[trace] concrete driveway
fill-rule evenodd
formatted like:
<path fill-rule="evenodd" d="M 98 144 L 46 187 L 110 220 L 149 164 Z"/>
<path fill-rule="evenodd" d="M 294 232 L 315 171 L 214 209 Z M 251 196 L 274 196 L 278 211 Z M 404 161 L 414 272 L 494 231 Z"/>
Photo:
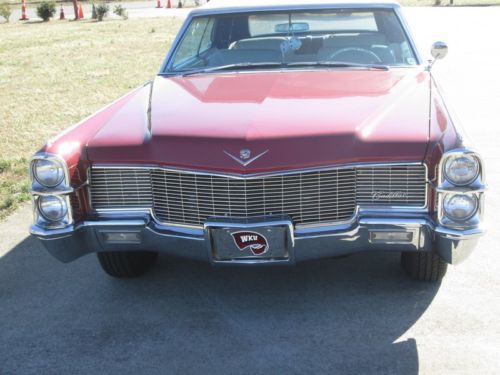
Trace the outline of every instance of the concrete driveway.
<path fill-rule="evenodd" d="M 465 8 L 443 9 L 419 8 L 406 11 L 419 42 L 427 47 L 434 38 L 449 41 L 450 57 L 436 65 L 436 72 L 471 137 L 485 158 L 490 189 L 487 202 L 487 216 L 491 229 L 471 258 L 461 266 L 451 268 L 440 287 L 409 281 L 400 270 L 396 254 L 361 254 L 343 259 L 307 263 L 294 268 L 240 269 L 213 269 L 208 265 L 162 258 L 154 271 L 142 279 L 122 281 L 111 279 L 101 272 L 95 258 L 90 256 L 66 265 L 60 264 L 46 253 L 37 241 L 27 236 L 27 228 L 31 218 L 29 206 L 24 206 L 0 225 L 0 374 L 131 373 L 234 374 L 329 373 L 438 374 L 442 373 L 497 374 L 500 370 L 500 232 L 496 226 L 496 215 L 500 208 L 500 79 L 497 73 L 500 49 L 496 39 L 500 32 L 500 8 Z"/>

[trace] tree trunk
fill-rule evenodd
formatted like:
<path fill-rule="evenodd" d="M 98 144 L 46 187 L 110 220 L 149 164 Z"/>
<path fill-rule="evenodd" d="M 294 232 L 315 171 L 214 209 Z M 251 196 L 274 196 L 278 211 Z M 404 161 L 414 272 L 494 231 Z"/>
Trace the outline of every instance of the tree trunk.
<path fill-rule="evenodd" d="M 77 0 L 72 0 L 74 9 L 75 16 L 75 20 L 79 19 L 78 18 L 78 5 Z"/>

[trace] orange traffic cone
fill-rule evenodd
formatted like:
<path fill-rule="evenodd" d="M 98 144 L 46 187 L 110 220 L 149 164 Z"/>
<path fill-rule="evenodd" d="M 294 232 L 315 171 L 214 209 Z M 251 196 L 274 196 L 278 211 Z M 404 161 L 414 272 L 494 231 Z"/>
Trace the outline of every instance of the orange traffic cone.
<path fill-rule="evenodd" d="M 171 8 L 171 0 L 167 0 L 166 8 Z"/>
<path fill-rule="evenodd" d="M 157 4 L 156 8 L 161 8 L 161 1 L 159 0 L 157 0 Z"/>
<path fill-rule="evenodd" d="M 78 17 L 79 19 L 83 19 L 84 17 L 83 7 L 81 3 L 79 5 L 78 13 Z"/>
<path fill-rule="evenodd" d="M 25 0 L 22 0 L 22 6 L 21 8 L 22 12 L 20 20 L 26 21 L 24 20 L 29 20 L 29 19 L 26 14 L 26 5 Z"/>
<path fill-rule="evenodd" d="M 60 11 L 60 20 L 64 20 L 65 18 L 64 10 L 61 4 Z"/>

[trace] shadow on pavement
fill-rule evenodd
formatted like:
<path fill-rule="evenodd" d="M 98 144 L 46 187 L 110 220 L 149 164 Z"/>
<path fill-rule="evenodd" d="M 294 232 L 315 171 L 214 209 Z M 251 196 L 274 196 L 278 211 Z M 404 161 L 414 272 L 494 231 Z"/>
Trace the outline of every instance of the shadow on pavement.
<path fill-rule="evenodd" d="M 409 281 L 399 269 L 399 256 L 395 254 L 360 254 L 347 258 L 306 263 L 293 268 L 214 268 L 206 264 L 161 257 L 156 268 L 145 277 L 133 280 L 114 280 L 101 271 L 95 256 L 88 256 L 64 266 L 48 255 L 36 239 L 28 237 L 0 259 L 0 373 L 200 373 L 204 374 L 351 373 L 394 373 L 417 374 L 419 365 L 416 341 L 394 342 L 415 323 L 430 304 L 438 290 L 438 286 Z"/>

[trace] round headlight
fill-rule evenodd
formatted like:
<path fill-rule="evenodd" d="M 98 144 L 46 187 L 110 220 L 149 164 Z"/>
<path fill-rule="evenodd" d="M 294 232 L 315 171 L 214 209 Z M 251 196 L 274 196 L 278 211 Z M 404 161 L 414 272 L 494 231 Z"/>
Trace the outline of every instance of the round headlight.
<path fill-rule="evenodd" d="M 66 202 L 60 197 L 51 195 L 49 196 L 41 196 L 38 200 L 38 206 L 40 214 L 46 219 L 50 221 L 59 221 L 65 217 L 67 213 L 68 209 Z"/>
<path fill-rule="evenodd" d="M 33 173 L 36 180 L 42 185 L 46 187 L 54 187 L 60 184 L 63 180 L 65 176 L 64 173 L 64 169 L 60 162 L 50 159 L 39 159 L 34 162 L 33 167 Z"/>
<path fill-rule="evenodd" d="M 465 221 L 469 219 L 476 213 L 478 206 L 478 201 L 476 197 L 472 195 L 456 194 L 448 194 L 444 199 L 443 206 L 444 212 L 446 216 L 450 219 L 454 221 Z"/>
<path fill-rule="evenodd" d="M 446 179 L 451 183 L 455 185 L 461 186 L 466 185 L 474 181 L 477 177 L 479 173 L 479 163 L 476 157 L 472 155 L 466 154 L 454 156 L 449 156 L 445 163 L 444 168 L 444 174 Z"/>

